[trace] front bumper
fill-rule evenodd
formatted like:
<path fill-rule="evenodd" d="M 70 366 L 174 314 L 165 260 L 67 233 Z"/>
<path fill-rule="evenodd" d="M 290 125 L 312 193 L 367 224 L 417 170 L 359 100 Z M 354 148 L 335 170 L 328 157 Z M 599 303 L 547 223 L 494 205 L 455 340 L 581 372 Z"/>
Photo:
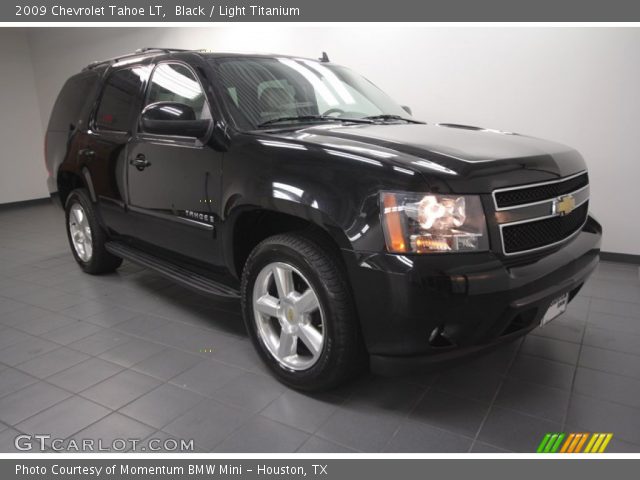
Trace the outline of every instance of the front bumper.
<path fill-rule="evenodd" d="M 572 300 L 599 262 L 601 227 L 591 216 L 580 233 L 557 250 L 529 264 L 509 267 L 494 253 L 419 255 L 404 256 L 382 253 L 373 254 L 344 252 L 365 342 L 371 358 L 371 367 L 375 372 L 388 374 L 420 368 L 427 365 L 473 354 L 522 336 L 538 326 L 552 300 L 568 291 Z"/>

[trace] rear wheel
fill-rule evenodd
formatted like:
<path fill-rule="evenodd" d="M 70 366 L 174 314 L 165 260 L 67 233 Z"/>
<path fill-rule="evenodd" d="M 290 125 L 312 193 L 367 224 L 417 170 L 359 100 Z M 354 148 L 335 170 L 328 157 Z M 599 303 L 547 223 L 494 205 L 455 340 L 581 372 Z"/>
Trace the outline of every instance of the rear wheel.
<path fill-rule="evenodd" d="M 106 250 L 105 245 L 108 238 L 97 220 L 93 204 L 84 189 L 76 189 L 70 193 L 66 203 L 66 217 L 67 233 L 72 252 L 76 261 L 85 272 L 93 274 L 107 273 L 115 270 L 122 264 L 122 259 L 113 255 Z"/>
<path fill-rule="evenodd" d="M 243 271 L 242 292 L 243 316 L 252 341 L 265 362 L 281 381 L 294 388 L 308 391 L 329 389 L 356 375 L 364 367 L 366 359 L 356 316 L 345 275 L 335 254 L 309 238 L 296 234 L 285 234 L 271 237 L 259 244 L 251 253 Z"/>

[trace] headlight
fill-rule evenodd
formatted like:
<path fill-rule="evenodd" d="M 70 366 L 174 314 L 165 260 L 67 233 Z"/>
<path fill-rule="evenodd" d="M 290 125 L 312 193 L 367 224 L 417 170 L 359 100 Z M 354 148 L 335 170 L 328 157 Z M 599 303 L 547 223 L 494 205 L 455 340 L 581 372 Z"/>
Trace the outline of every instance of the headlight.
<path fill-rule="evenodd" d="M 447 195 L 381 192 L 380 197 L 384 233 L 388 251 L 395 253 L 414 253 L 479 251 L 488 249 L 488 240 L 485 217 L 479 196 L 469 195 Z"/>

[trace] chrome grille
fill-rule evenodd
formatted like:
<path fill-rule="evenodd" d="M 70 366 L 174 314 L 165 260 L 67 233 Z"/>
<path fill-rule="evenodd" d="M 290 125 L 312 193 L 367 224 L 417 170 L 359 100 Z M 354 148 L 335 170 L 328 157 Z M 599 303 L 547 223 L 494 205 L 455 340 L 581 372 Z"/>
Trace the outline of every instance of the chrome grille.
<path fill-rule="evenodd" d="M 505 253 L 516 253 L 522 251 L 529 251 L 552 244 L 555 244 L 565 239 L 573 234 L 581 228 L 585 221 L 588 209 L 588 203 L 584 203 L 569 214 L 565 216 L 556 216 L 541 220 L 523 223 L 507 226 L 501 229 L 504 248 Z"/>
<path fill-rule="evenodd" d="M 555 183 L 546 183 L 535 186 L 527 186 L 520 188 L 496 191 L 494 196 L 496 207 L 500 209 L 541 201 L 573 192 L 589 184 L 588 175 L 586 172 L 573 177 L 568 178 Z"/>
<path fill-rule="evenodd" d="M 508 256 L 529 253 L 557 245 L 567 240 L 580 231 L 587 219 L 588 212 L 589 190 L 588 177 L 586 171 L 558 180 L 495 190 L 493 195 L 503 254 Z"/>

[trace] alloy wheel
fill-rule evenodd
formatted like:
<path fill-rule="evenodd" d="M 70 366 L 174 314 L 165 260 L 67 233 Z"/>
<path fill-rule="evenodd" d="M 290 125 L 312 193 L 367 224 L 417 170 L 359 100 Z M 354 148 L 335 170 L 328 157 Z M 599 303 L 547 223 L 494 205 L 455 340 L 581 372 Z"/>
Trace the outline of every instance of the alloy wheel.
<path fill-rule="evenodd" d="M 93 253 L 92 234 L 88 219 L 83 208 L 79 203 L 76 203 L 71 206 L 69 213 L 69 218 L 68 222 L 70 235 L 74 249 L 79 258 L 84 262 L 88 262 L 91 260 Z"/>
<path fill-rule="evenodd" d="M 267 265 L 261 270 L 256 279 L 253 291 L 253 308 L 258 336 L 271 355 L 285 368 L 296 371 L 310 369 L 318 360 L 323 350 L 326 334 L 325 330 L 324 313 L 318 297 L 311 284 L 299 270 L 285 262 L 275 262 Z"/>

